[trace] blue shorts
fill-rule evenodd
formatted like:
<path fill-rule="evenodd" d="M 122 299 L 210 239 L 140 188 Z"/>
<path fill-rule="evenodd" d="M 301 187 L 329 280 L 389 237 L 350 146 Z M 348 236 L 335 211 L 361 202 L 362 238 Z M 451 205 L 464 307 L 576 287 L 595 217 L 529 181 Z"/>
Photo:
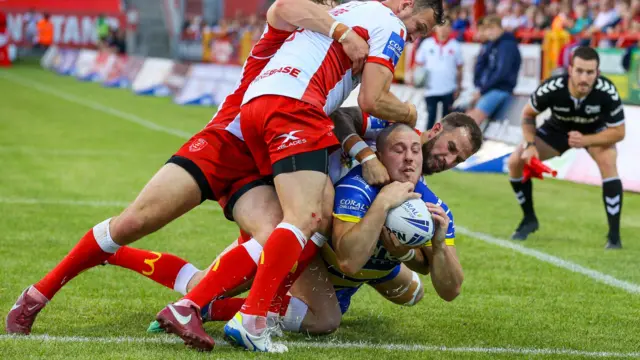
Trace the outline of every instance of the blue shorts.
<path fill-rule="evenodd" d="M 499 90 L 491 90 L 481 96 L 476 105 L 476 108 L 480 110 L 490 118 L 490 119 L 496 115 L 498 111 L 502 109 L 508 102 L 511 98 L 511 93 L 505 91 Z"/>
<path fill-rule="evenodd" d="M 360 286 L 354 287 L 348 287 L 336 289 L 336 294 L 342 314 L 344 315 L 347 311 L 350 305 L 351 301 L 351 297 L 361 288 L 362 284 L 358 285 Z M 395 278 L 399 273 L 402 265 L 396 265 L 390 273 L 383 277 L 378 279 L 366 281 L 367 284 L 374 285 L 386 282 L 391 280 Z"/>

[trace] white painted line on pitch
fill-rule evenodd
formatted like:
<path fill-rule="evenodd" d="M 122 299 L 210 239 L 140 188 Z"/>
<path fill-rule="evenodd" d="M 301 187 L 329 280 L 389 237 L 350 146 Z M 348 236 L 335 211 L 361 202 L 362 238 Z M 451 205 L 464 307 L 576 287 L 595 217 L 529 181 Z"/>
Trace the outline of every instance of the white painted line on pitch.
<path fill-rule="evenodd" d="M 396 351 L 415 352 L 433 351 L 459 353 L 509 354 L 526 355 L 561 355 L 595 357 L 616 357 L 623 358 L 640 357 L 640 352 L 625 353 L 621 352 L 595 351 L 587 351 L 568 349 L 519 348 L 485 347 L 454 347 L 414 344 L 379 344 L 367 342 L 346 342 L 329 340 L 325 342 L 317 341 L 284 341 L 283 343 L 292 348 L 350 349 L 362 349 Z M 71 343 L 126 343 L 177 344 L 183 343 L 179 338 L 160 335 L 152 337 L 89 337 L 67 336 L 34 335 L 24 336 L 0 335 L 0 341 L 25 341 Z M 220 339 L 216 339 L 216 346 L 230 346 Z"/>
<path fill-rule="evenodd" d="M 0 204 L 36 205 L 51 205 L 74 206 L 97 207 L 104 207 L 125 208 L 130 204 L 129 202 L 117 201 L 89 200 L 52 199 L 24 198 L 8 198 L 0 197 Z M 208 210 L 221 211 L 218 205 L 208 205 L 204 204 L 197 207 Z"/>
<path fill-rule="evenodd" d="M 621 280 L 607 274 L 581 266 L 577 264 L 543 252 L 526 247 L 512 241 L 502 239 L 486 234 L 472 231 L 463 227 L 456 226 L 457 232 L 491 244 L 510 249 L 522 254 L 533 257 L 539 260 L 570 271 L 575 273 L 579 273 L 599 282 L 621 289 L 633 294 L 640 294 L 640 285 L 633 283 Z"/>
<path fill-rule="evenodd" d="M 34 89 L 62 99 L 70 102 L 112 115 L 119 118 L 142 126 L 146 128 L 180 137 L 186 139 L 190 138 L 192 134 L 188 132 L 168 127 L 163 126 L 133 114 L 115 109 L 87 99 L 70 94 L 36 81 L 20 76 L 6 72 L 0 72 L 0 77 L 20 85 Z"/>

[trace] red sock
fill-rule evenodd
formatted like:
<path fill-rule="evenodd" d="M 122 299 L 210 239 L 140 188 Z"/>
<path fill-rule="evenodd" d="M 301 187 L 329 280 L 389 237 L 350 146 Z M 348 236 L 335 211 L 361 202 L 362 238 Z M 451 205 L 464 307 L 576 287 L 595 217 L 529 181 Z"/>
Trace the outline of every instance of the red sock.
<path fill-rule="evenodd" d="M 85 270 L 101 264 L 114 253 L 104 252 L 94 236 L 94 230 L 92 229 L 85 234 L 75 246 L 56 267 L 37 283 L 33 286 L 48 299 L 51 300 L 56 293 L 68 282 L 81 272 Z"/>
<path fill-rule="evenodd" d="M 174 255 L 166 253 L 160 253 L 146 250 L 123 246 L 107 260 L 109 264 L 129 269 L 141 274 L 156 282 L 169 288 L 174 289 L 176 279 L 180 271 L 189 262 Z"/>
<path fill-rule="evenodd" d="M 209 310 L 208 319 L 210 321 L 228 321 L 232 319 L 234 315 L 238 312 L 244 303 L 246 298 L 225 298 L 213 302 Z"/>
<path fill-rule="evenodd" d="M 213 299 L 223 295 L 226 291 L 231 290 L 241 285 L 253 276 L 257 268 L 256 264 L 244 246 L 238 246 L 222 256 L 200 282 L 196 287 L 191 290 L 184 298 L 190 300 L 196 304 L 201 308 Z"/>
<path fill-rule="evenodd" d="M 285 280 L 278 289 L 269 309 L 269 312 L 280 313 L 283 317 L 287 309 L 290 297 L 287 294 L 293 284 L 315 256 L 319 248 L 313 241 L 308 241 L 303 250 L 297 262 L 294 266 L 292 270 L 287 276 Z"/>
<path fill-rule="evenodd" d="M 263 250 L 261 261 L 251 289 L 245 303 L 242 308 L 242 312 L 248 315 L 266 316 L 274 296 L 300 256 L 302 249 L 301 243 L 306 241 L 301 231 L 295 227 L 289 224 L 280 224 L 272 233 L 268 239 Z"/>

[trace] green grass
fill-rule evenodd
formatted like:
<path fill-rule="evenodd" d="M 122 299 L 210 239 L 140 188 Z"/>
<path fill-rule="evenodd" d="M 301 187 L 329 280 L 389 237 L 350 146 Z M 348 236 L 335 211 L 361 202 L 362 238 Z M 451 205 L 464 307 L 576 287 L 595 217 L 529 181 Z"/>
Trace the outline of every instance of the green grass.
<path fill-rule="evenodd" d="M 102 88 L 95 84 L 82 83 L 28 65 L 0 71 L 0 191 L 0 307 L 3 318 L 21 291 L 51 269 L 89 228 L 123 209 L 119 206 L 96 206 L 12 203 L 8 201 L 29 199 L 130 202 L 151 176 L 183 142 L 183 138 L 146 128 L 8 80 L 5 75 L 33 81 L 67 95 L 87 100 L 152 121 L 166 127 L 194 133 L 207 123 L 213 112 L 211 108 L 175 106 L 169 99 L 137 97 L 128 91 Z M 380 344 L 410 344 L 467 348 L 570 349 L 591 352 L 639 352 L 638 327 L 640 316 L 640 296 L 595 281 L 590 278 L 460 234 L 456 244 L 466 276 L 461 296 L 450 304 L 439 299 L 424 277 L 427 288 L 425 299 L 413 308 L 400 307 L 384 301 L 376 292 L 365 288 L 357 294 L 339 332 L 321 339 L 289 334 L 287 340 L 296 342 L 288 354 L 277 358 L 440 358 L 447 359 L 565 357 L 570 355 L 498 354 L 477 352 L 409 351 L 382 349 L 300 347 L 301 342 L 323 343 L 366 342 Z M 600 188 L 550 180 L 534 182 L 535 202 L 542 228 L 523 245 L 636 284 L 640 284 L 640 247 L 636 240 L 640 225 L 640 195 L 625 193 L 622 236 L 625 250 L 613 252 L 603 251 L 606 223 Z M 176 299 L 176 294 L 126 270 L 113 267 L 101 267 L 86 272 L 66 286 L 40 314 L 32 332 L 36 335 L 113 338 L 120 337 L 159 339 L 144 332 L 149 322 L 166 303 Z M 457 226 L 507 239 L 521 217 L 506 176 L 450 172 L 429 178 L 429 184 L 453 209 Z M 44 358 L 49 359 L 151 359 L 196 358 L 233 359 L 257 356 L 221 346 L 213 354 L 200 354 L 177 343 L 113 343 L 16 340 L 0 337 L 0 359 Z M 205 267 L 237 234 L 236 227 L 211 207 L 196 210 L 135 245 L 140 247 L 174 253 L 201 267 Z M 206 324 L 208 332 L 220 339 L 222 324 Z"/>

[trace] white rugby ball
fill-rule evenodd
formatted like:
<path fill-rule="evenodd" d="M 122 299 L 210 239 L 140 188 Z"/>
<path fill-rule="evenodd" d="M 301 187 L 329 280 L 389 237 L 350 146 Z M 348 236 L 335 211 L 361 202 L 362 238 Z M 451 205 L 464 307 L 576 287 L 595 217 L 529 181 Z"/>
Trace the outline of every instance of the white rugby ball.
<path fill-rule="evenodd" d="M 412 199 L 405 202 L 401 205 L 389 211 L 384 225 L 395 234 L 401 244 L 414 247 L 422 245 L 433 238 L 435 227 L 431 214 L 424 203 L 421 199 Z"/>

